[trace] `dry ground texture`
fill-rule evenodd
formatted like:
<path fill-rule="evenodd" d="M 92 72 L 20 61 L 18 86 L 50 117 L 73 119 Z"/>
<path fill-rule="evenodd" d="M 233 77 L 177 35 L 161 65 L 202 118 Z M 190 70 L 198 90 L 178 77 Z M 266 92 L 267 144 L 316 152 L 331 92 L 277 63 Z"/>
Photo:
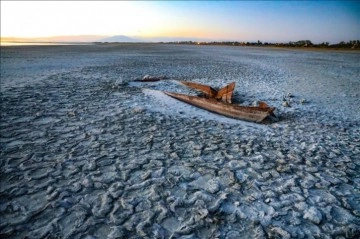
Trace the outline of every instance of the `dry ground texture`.
<path fill-rule="evenodd" d="M 82 46 L 45 46 L 1 47 L 1 115 L 0 164 L 1 168 L 0 211 L 0 238 L 248 238 L 360 238 L 360 107 L 360 53 L 320 52 L 239 47 L 161 45 L 151 44 L 110 44 Z M 249 104 L 260 99 L 275 107 L 279 121 L 258 124 L 239 121 L 212 114 L 166 97 L 158 91 L 164 90 L 195 94 L 195 92 L 177 84 L 172 80 L 188 80 L 220 87 L 232 81 L 236 81 L 235 98 L 237 103 Z M 147 74 L 168 77 L 163 81 L 143 84 L 130 82 Z M 284 98 L 292 107 L 283 107 Z"/>

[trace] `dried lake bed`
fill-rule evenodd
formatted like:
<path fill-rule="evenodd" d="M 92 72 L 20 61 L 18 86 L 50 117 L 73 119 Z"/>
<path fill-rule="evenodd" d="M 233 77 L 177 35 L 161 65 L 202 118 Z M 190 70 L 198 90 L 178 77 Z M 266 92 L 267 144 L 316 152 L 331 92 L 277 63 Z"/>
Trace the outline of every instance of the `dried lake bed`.
<path fill-rule="evenodd" d="M 197 46 L 154 44 L 104 44 L 100 45 L 48 46 L 13 46 L 1 47 L 1 75 L 0 164 L 1 168 L 0 209 L 0 238 L 262 238 L 359 238 L 360 232 L 360 52 L 320 51 L 219 46 Z M 184 104 L 162 94 L 162 90 L 194 94 L 190 89 L 176 83 L 176 80 L 188 80 L 220 87 L 235 80 L 235 102 L 247 105 L 262 100 L 275 107 L 278 120 L 257 124 L 227 118 Z M 145 75 L 166 76 L 166 80 L 149 83 L 132 82 Z M 291 107 L 282 106 L 284 97 Z"/>

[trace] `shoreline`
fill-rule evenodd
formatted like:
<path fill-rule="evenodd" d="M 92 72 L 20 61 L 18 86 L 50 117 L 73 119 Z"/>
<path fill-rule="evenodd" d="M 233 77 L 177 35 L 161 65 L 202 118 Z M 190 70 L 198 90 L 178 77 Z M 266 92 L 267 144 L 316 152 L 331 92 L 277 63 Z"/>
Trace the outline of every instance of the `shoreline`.
<path fill-rule="evenodd" d="M 277 49 L 296 50 L 312 51 L 325 52 L 332 52 L 330 51 L 337 52 L 342 52 L 346 53 L 347 52 L 351 52 L 360 53 L 360 48 L 350 49 L 352 48 L 328 48 L 310 47 L 291 47 L 273 46 L 269 46 L 269 48 Z M 267 46 L 263 46 L 264 48 L 268 48 Z M 261 45 L 260 47 L 262 47 Z"/>
<path fill-rule="evenodd" d="M 298 50 L 311 51 L 328 52 L 332 52 L 330 51 L 337 52 L 342 52 L 346 53 L 347 52 L 351 52 L 360 53 L 360 48 L 350 49 L 352 48 L 334 48 L 308 47 L 297 47 L 277 46 L 245 46 L 247 45 L 240 46 L 224 45 L 218 44 L 220 45 L 213 44 L 215 45 L 210 44 L 206 45 L 202 45 L 192 44 L 195 46 L 216 46 L 223 47 L 246 48 L 261 49 L 265 49 L 284 50 Z M 157 43 L 160 44 L 179 45 L 193 45 L 191 44 L 184 44 L 178 43 L 180 44 L 174 43 Z"/>

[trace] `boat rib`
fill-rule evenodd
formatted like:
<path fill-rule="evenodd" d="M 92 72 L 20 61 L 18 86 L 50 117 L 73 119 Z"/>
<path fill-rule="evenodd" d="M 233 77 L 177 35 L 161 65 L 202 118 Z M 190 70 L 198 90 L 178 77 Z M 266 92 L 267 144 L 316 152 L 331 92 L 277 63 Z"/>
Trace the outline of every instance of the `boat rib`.
<path fill-rule="evenodd" d="M 215 89 L 207 85 L 197 83 L 193 82 L 183 81 L 179 82 L 193 89 L 198 90 L 204 93 L 206 97 L 210 98 L 214 98 L 229 103 L 233 102 L 232 101 L 232 96 L 235 86 L 235 82 L 233 82 L 227 85 L 219 90 L 215 90 Z"/>
<path fill-rule="evenodd" d="M 232 103 L 232 96 L 235 86 L 235 82 L 233 82 L 218 90 L 218 91 L 215 97 L 215 99 L 220 99 L 225 102 L 230 103 Z"/>

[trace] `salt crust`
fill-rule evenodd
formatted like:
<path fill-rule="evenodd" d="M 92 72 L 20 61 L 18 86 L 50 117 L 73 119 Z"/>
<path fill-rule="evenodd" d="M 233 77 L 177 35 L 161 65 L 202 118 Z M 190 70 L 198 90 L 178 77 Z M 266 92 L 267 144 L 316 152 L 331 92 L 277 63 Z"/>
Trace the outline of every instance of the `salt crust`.
<path fill-rule="evenodd" d="M 1 47 L 1 142 L 0 163 L 1 169 L 0 236 L 6 238 L 240 238 L 355 238 L 360 234 L 359 171 L 360 140 L 359 113 L 359 53 L 326 52 L 209 46 L 205 47 L 149 44 L 108 45 L 45 47 Z M 229 119 L 187 105 L 165 96 L 161 91 L 167 90 L 192 94 L 198 93 L 175 83 L 178 79 L 195 81 L 219 87 L 236 80 L 235 102 L 247 105 L 262 99 L 275 108 L 280 121 L 261 125 Z M 143 84 L 131 82 L 148 74 L 168 77 L 163 81 Z M 284 96 L 292 107 L 282 107 Z"/>

